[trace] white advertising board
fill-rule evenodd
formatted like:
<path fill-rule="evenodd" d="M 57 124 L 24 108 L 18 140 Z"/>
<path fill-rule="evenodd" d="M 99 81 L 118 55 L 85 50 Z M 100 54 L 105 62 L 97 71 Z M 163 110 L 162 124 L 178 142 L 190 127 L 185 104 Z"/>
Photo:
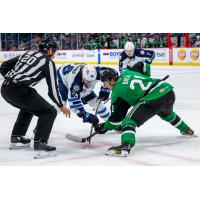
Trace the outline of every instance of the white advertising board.
<path fill-rule="evenodd" d="M 57 51 L 55 56 L 53 60 L 54 60 L 57 65 L 65 64 L 69 63 L 84 63 L 91 64 L 114 65 L 118 65 L 120 54 L 123 50 L 124 49 L 103 49 L 99 50 L 61 50 Z M 171 56 L 173 61 L 174 66 L 175 65 L 193 65 L 200 66 L 200 48 L 174 48 L 173 47 Z M 155 58 L 152 64 L 153 65 L 169 65 L 169 48 L 154 48 L 149 50 L 155 50 Z M 26 51 L 1 51 L 0 54 L 0 63 L 4 61 L 12 58 L 16 56 L 20 55 Z"/>
<path fill-rule="evenodd" d="M 183 64 L 194 65 L 199 65 L 200 63 L 200 48 L 174 48 L 173 51 L 173 63 L 176 64 L 181 64 L 179 65 Z"/>

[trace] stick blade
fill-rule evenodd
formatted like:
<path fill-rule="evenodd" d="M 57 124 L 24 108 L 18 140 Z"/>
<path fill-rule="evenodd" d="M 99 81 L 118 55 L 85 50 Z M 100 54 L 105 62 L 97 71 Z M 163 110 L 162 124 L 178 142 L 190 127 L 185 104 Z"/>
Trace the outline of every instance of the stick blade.
<path fill-rule="evenodd" d="M 65 138 L 66 138 L 71 141 L 79 143 L 83 143 L 82 138 L 80 138 L 76 136 L 69 133 L 67 133 L 66 135 L 65 133 Z"/>

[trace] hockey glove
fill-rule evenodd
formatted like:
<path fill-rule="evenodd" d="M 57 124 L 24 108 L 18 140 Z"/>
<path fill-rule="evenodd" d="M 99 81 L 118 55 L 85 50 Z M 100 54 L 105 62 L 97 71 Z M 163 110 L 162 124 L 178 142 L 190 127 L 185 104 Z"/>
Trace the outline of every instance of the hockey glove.
<path fill-rule="evenodd" d="M 96 132 L 98 132 L 98 134 L 105 134 L 108 130 L 105 129 L 104 126 L 105 123 L 99 123 L 95 129 Z"/>
<path fill-rule="evenodd" d="M 101 89 L 100 90 L 98 99 L 103 100 L 101 101 L 106 101 L 109 97 L 110 93 L 110 90 L 108 88 L 101 86 Z"/>
<path fill-rule="evenodd" d="M 84 124 L 85 123 L 89 122 L 87 123 L 91 123 L 95 128 L 99 122 L 99 121 L 98 117 L 90 113 L 86 112 L 84 112 L 83 117 L 82 116 L 83 119 Z"/>

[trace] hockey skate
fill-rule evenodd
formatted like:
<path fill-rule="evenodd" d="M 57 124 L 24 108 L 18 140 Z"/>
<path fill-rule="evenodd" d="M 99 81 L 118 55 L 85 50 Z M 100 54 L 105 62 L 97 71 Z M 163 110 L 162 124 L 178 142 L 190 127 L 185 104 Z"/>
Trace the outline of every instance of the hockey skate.
<path fill-rule="evenodd" d="M 21 149 L 30 147 L 31 139 L 26 138 L 23 136 L 11 136 L 11 143 L 9 147 L 9 149 Z"/>
<path fill-rule="evenodd" d="M 34 150 L 35 152 L 34 159 L 37 159 L 51 157 L 55 157 L 56 155 L 56 147 L 52 146 L 50 146 L 46 143 L 48 142 L 38 141 L 39 142 L 35 141 L 34 144 Z"/>
<path fill-rule="evenodd" d="M 108 149 L 106 153 L 106 155 L 113 156 L 123 157 L 127 157 L 128 153 L 129 154 L 132 147 L 130 144 L 121 144 L 123 145 L 115 146 L 114 146 Z"/>
<path fill-rule="evenodd" d="M 190 128 L 188 130 L 184 132 L 182 130 L 181 133 L 183 136 L 194 137 L 198 137 L 195 133 L 194 135 L 194 131 Z"/>

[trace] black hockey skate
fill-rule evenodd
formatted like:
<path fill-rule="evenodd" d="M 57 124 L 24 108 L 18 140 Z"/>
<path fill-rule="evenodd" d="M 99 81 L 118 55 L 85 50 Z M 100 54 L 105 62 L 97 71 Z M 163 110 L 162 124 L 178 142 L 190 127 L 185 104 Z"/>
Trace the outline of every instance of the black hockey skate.
<path fill-rule="evenodd" d="M 56 156 L 56 147 L 48 145 L 47 142 L 41 141 L 35 141 L 34 144 L 34 150 L 36 153 L 34 157 L 36 159 L 48 157 L 52 157 Z"/>
<path fill-rule="evenodd" d="M 123 157 L 127 157 L 127 156 L 130 152 L 130 151 L 133 146 L 129 144 L 121 144 L 123 145 L 115 146 L 114 146 L 108 149 L 106 153 L 106 155 L 115 156 Z"/>
<path fill-rule="evenodd" d="M 182 131 L 181 130 L 181 134 L 184 136 L 197 137 L 197 135 L 195 135 L 193 130 L 190 128 L 188 128 L 188 130 L 184 132 Z"/>
<path fill-rule="evenodd" d="M 19 136 L 15 135 L 17 136 L 11 136 L 11 143 L 9 149 L 21 149 L 30 147 L 31 139 L 26 138 L 23 136 Z"/>

